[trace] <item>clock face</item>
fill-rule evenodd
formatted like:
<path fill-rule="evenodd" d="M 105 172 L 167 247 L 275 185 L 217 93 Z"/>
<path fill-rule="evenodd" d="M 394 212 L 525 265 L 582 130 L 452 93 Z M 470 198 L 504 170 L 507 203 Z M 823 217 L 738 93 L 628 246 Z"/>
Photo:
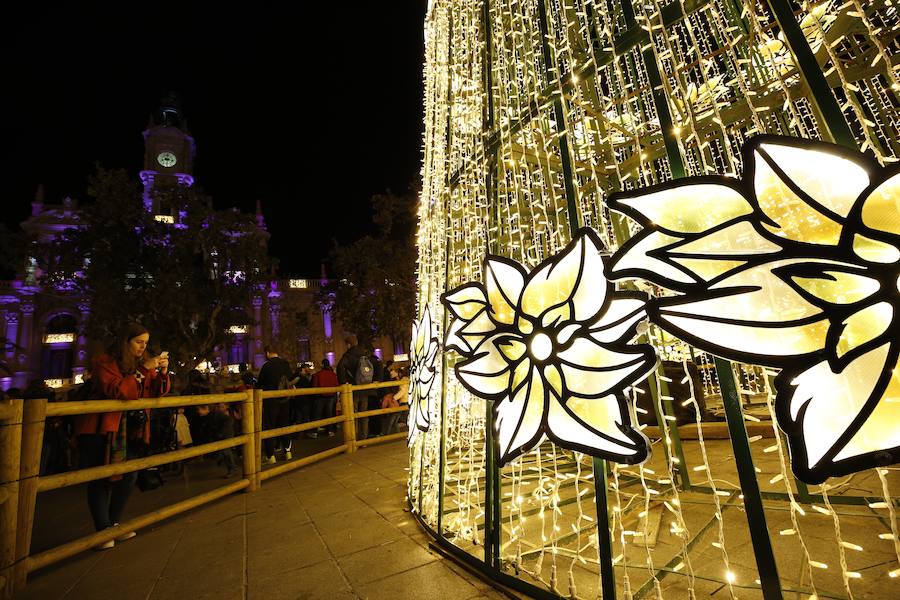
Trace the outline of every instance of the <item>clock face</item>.
<path fill-rule="evenodd" d="M 177 162 L 177 158 L 173 153 L 166 151 L 159 153 L 157 159 L 160 165 L 164 167 L 170 167 L 174 166 Z"/>

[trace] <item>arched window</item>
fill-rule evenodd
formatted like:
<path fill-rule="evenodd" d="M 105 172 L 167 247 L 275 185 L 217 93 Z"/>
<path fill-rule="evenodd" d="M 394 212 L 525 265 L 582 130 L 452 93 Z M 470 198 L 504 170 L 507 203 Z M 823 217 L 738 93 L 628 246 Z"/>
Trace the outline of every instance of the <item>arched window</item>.
<path fill-rule="evenodd" d="M 41 370 L 43 379 L 63 379 L 71 377 L 74 358 L 74 350 L 77 337 L 77 323 L 74 317 L 68 314 L 59 314 L 50 319 L 46 325 L 43 338 Z"/>

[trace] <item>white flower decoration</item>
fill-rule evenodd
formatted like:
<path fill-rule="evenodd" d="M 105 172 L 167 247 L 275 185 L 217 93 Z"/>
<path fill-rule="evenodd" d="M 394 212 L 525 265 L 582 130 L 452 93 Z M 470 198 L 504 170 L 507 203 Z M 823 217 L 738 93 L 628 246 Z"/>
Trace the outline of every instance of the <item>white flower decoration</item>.
<path fill-rule="evenodd" d="M 498 256 L 486 257 L 485 284 L 469 283 L 446 293 L 442 299 L 452 318 L 444 347 L 455 349 L 465 358 L 455 366 L 457 378 L 472 394 L 493 401 L 493 423 L 499 444 L 501 466 L 537 445 L 545 435 L 560 446 L 623 463 L 636 464 L 648 458 L 648 443 L 644 436 L 632 428 L 623 390 L 647 376 L 656 366 L 655 350 L 648 344 L 630 344 L 638 321 L 645 317 L 643 294 L 616 292 L 613 285 L 603 277 L 602 245 L 595 231 L 581 229 L 563 251 L 540 264 L 529 275 L 520 264 Z"/>
<path fill-rule="evenodd" d="M 426 304 L 419 321 L 413 324 L 412 332 L 410 358 L 410 377 L 408 395 L 409 408 L 408 419 L 408 444 L 415 436 L 417 431 L 426 431 L 430 428 L 429 405 L 429 397 L 435 381 L 436 369 L 436 359 L 440 346 L 438 331 L 434 325 L 429 308 Z"/>
<path fill-rule="evenodd" d="M 744 147 L 746 171 L 743 180 L 713 177 L 683 179 L 634 194 L 616 194 L 608 205 L 638 221 L 645 228 L 617 253 L 607 268 L 610 279 L 639 278 L 680 294 L 652 302 L 647 311 L 652 320 L 671 333 L 700 348 L 729 359 L 782 368 L 776 382 L 776 413 L 790 443 L 793 470 L 800 479 L 813 483 L 866 468 L 900 462 L 900 386 L 898 360 L 900 353 L 900 293 L 900 176 L 896 169 L 884 170 L 864 156 L 830 144 L 763 135 Z"/>

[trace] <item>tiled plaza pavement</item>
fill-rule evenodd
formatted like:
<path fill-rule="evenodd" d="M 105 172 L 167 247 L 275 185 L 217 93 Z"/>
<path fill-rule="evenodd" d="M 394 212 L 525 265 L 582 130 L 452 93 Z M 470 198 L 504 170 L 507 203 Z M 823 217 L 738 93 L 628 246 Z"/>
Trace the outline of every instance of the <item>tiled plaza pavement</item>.
<path fill-rule="evenodd" d="M 406 444 L 395 442 L 363 449 L 351 455 L 340 455 L 270 480 L 256 493 L 238 493 L 139 532 L 138 536 L 107 551 L 85 553 L 34 574 L 16 600 L 79 599 L 265 599 L 448 599 L 505 598 L 501 593 L 428 548 L 429 538 L 406 509 Z"/>

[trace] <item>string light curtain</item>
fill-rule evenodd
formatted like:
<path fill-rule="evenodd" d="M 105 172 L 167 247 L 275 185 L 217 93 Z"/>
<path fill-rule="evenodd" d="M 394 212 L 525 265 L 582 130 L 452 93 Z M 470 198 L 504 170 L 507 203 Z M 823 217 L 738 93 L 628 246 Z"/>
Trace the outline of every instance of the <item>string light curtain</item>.
<path fill-rule="evenodd" d="M 440 296 L 468 283 L 486 283 L 488 254 L 517 263 L 526 273 L 562 254 L 580 226 L 593 229 L 603 254 L 610 255 L 644 230 L 644 223 L 608 209 L 609 195 L 694 176 L 744 176 L 744 148 L 756 135 L 772 134 L 832 142 L 866 154 L 882 167 L 890 167 L 900 152 L 897 7 L 892 0 L 803 3 L 784 0 L 432 0 L 425 21 L 425 123 L 422 196 L 419 215 L 418 320 L 427 314 L 443 339 L 455 320 Z M 656 372 L 626 389 L 628 420 L 648 441 L 651 458 L 638 466 L 605 461 L 542 436 L 510 460 L 502 460 L 495 425 L 497 401 L 474 394 L 453 368 L 466 359 L 458 350 L 441 348 L 434 365 L 435 384 L 423 405 L 429 425 L 410 441 L 410 506 L 441 544 L 500 580 L 523 589 L 577 598 L 748 598 L 887 598 L 896 595 L 900 556 L 896 511 L 900 472 L 889 465 L 807 485 L 793 477 L 788 439 L 777 425 L 776 367 L 725 362 L 650 324 L 635 328 L 633 344 L 652 344 L 660 361 Z M 673 293 L 641 277 L 617 284 L 619 291 L 663 298 Z M 732 206 L 725 201 L 710 208 L 709 219 Z M 712 268 L 685 258 L 688 269 Z"/>

